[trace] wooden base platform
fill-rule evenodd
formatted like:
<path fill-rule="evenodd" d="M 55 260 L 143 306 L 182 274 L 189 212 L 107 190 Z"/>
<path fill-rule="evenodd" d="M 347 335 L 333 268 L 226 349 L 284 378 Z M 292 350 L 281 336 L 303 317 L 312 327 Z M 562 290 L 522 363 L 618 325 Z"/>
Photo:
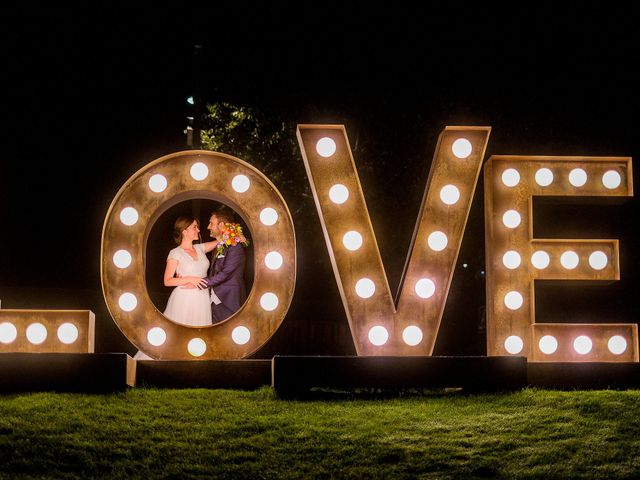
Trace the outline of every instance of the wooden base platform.
<path fill-rule="evenodd" d="M 530 362 L 527 367 L 528 375 L 528 385 L 538 387 L 556 389 L 619 389 L 640 388 L 640 363 L 627 362 L 623 363 L 595 362 L 576 363 L 572 362 L 559 363 L 541 362 Z"/>
<path fill-rule="evenodd" d="M 525 387 L 527 383 L 527 363 L 525 357 L 384 357 L 361 357 L 351 356 L 339 357 L 317 356 L 274 356 L 273 361 L 273 385 L 279 395 L 284 397 L 304 395 L 313 388 L 333 388 L 337 389 L 352 388 L 462 388 L 468 391 L 482 391 L 511 390 Z"/>
<path fill-rule="evenodd" d="M 135 377 L 136 363 L 130 356 L 124 353 L 0 353 L 0 392 L 43 391 L 82 392 L 103 392 L 122 391 L 135 385 Z"/>
<path fill-rule="evenodd" d="M 266 385 L 271 385 L 272 371 L 272 360 L 237 360 L 173 361 L 139 360 L 137 368 L 137 385 L 161 388 L 215 388 L 254 389 Z"/>
<path fill-rule="evenodd" d="M 604 362 L 566 363 L 526 362 L 525 357 L 380 357 L 276 356 L 271 360 L 169 361 L 135 361 L 125 353 L 0 353 L 0 393 L 31 391 L 102 392 L 122 391 L 137 385 L 159 388 L 214 388 L 253 389 L 272 384 L 281 397 L 305 396 L 314 388 L 335 389 L 375 388 L 386 389 L 415 388 L 460 388 L 472 392 L 520 389 L 528 386 L 556 389 L 617 389 L 640 388 L 640 363 L 610 363 Z"/>

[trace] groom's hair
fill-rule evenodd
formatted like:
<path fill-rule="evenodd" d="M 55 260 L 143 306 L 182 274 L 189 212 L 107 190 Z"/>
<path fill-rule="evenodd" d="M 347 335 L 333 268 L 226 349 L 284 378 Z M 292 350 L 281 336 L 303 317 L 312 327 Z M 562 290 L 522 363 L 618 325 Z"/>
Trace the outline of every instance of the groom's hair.
<path fill-rule="evenodd" d="M 219 222 L 231 223 L 235 223 L 235 212 L 230 208 L 224 205 L 212 210 L 211 216 L 215 214 Z"/>

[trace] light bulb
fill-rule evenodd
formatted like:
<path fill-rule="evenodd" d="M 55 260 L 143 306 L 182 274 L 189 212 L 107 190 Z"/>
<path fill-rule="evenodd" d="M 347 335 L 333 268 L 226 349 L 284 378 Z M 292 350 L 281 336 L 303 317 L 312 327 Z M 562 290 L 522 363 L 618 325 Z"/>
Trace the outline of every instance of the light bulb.
<path fill-rule="evenodd" d="M 155 174 L 151 176 L 148 183 L 150 190 L 156 193 L 160 193 L 164 191 L 167 187 L 168 183 L 166 177 L 160 174 Z"/>
<path fill-rule="evenodd" d="M 249 342 L 251 335 L 250 331 L 247 327 L 243 326 L 238 326 L 233 329 L 232 334 L 232 339 L 235 343 L 239 345 L 243 345 Z"/>
<path fill-rule="evenodd" d="M 524 345 L 523 341 L 520 337 L 515 335 L 511 335 L 505 339 L 504 346 L 506 351 L 511 354 L 516 354 L 520 353 L 523 349 Z"/>
<path fill-rule="evenodd" d="M 340 184 L 335 184 L 330 188 L 329 193 L 329 197 L 332 202 L 339 205 L 344 203 L 348 200 L 349 196 L 349 191 L 344 185 Z"/>
<path fill-rule="evenodd" d="M 384 345 L 387 341 L 389 337 L 388 331 L 382 326 L 374 326 L 369 330 L 368 335 L 369 340 L 373 345 L 378 346 Z"/>
<path fill-rule="evenodd" d="M 369 298 L 374 295 L 375 291 L 375 284 L 371 279 L 367 278 L 362 278 L 356 282 L 355 289 L 357 295 L 362 298 L 365 299 Z"/>
<path fill-rule="evenodd" d="M 232 182 L 232 187 L 235 191 L 239 193 L 243 193 L 247 191 L 250 187 L 251 182 L 247 176 L 240 174 L 233 177 Z"/>
<path fill-rule="evenodd" d="M 335 153 L 336 149 L 336 144 L 334 140 L 328 137 L 322 137 L 316 144 L 316 150 L 319 155 L 326 158 L 331 157 Z"/>
<path fill-rule="evenodd" d="M 190 173 L 191 177 L 197 181 L 201 181 L 208 177 L 209 172 L 208 168 L 203 162 L 197 162 L 192 165 L 190 169 Z"/>
<path fill-rule="evenodd" d="M 409 326 L 404 329 L 402 334 L 403 340 L 407 345 L 412 346 L 418 345 L 423 340 L 423 334 L 420 328 L 416 326 Z"/>
<path fill-rule="evenodd" d="M 458 158 L 463 159 L 467 158 L 472 152 L 472 146 L 468 139 L 463 138 L 459 138 L 453 142 L 452 147 L 452 151 L 454 155 Z"/>
<path fill-rule="evenodd" d="M 520 174 L 516 169 L 512 168 L 507 168 L 503 173 L 501 178 L 504 185 L 508 187 L 513 187 L 517 185 L 520 181 Z"/>
<path fill-rule="evenodd" d="M 167 336 L 165 330 L 159 327 L 153 327 L 148 331 L 147 335 L 147 339 L 151 345 L 156 346 L 160 346 L 164 344 L 166 340 Z"/>

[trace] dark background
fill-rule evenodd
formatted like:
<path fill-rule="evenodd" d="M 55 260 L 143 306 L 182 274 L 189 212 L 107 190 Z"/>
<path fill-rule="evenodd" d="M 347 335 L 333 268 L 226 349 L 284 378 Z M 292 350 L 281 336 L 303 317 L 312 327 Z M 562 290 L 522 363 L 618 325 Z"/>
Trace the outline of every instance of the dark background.
<path fill-rule="evenodd" d="M 0 171 L 0 298 L 3 308 L 89 308 L 97 314 L 96 350 L 136 352 L 109 317 L 102 298 L 99 271 L 101 228 L 111 201 L 122 184 L 141 167 L 160 156 L 185 148 L 186 98 L 196 93 L 202 102 L 224 101 L 257 108 L 295 123 L 340 123 L 371 145 L 366 158 L 356 158 L 363 187 L 393 292 L 397 288 L 438 134 L 447 125 L 492 125 L 487 157 L 494 154 L 637 156 L 639 99 L 636 72 L 640 59 L 635 18 L 623 8 L 578 6 L 564 10 L 534 4 L 505 8 L 453 6 L 418 9 L 397 3 L 375 8 L 371 4 L 285 3 L 258 6 L 241 2 L 212 6 L 191 2 L 178 8 L 25 5 L 4 7 L 0 22 L 3 84 L 1 96 L 2 140 Z M 637 322 L 640 309 L 638 294 L 640 259 L 635 231 L 640 206 L 636 197 L 620 205 L 555 203 L 536 204 L 535 231 L 537 238 L 620 238 L 622 281 L 603 286 L 540 285 L 537 289 L 537 321 L 602 322 Z M 258 352 L 258 357 L 279 353 L 354 353 L 313 201 L 306 195 L 288 194 L 284 197 L 295 214 L 299 266 L 296 294 L 289 314 L 270 342 Z M 484 354 L 484 255 L 483 192 L 479 182 L 435 352 L 441 354 Z M 291 172 L 301 176 L 301 157 Z"/>

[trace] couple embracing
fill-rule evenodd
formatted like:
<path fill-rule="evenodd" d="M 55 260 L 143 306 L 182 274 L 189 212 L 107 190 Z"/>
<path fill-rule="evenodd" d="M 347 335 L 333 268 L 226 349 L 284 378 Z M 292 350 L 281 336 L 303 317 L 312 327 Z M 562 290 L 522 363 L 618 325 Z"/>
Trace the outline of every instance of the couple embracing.
<path fill-rule="evenodd" d="M 246 257 L 243 247 L 248 245 L 241 228 L 234 220 L 234 214 L 232 210 L 224 206 L 212 211 L 207 229 L 214 241 L 193 244 L 199 239 L 199 220 L 188 216 L 178 217 L 174 224 L 173 237 L 178 246 L 169 252 L 164 275 L 164 286 L 175 287 L 168 300 L 164 315 L 174 322 L 190 326 L 206 326 L 221 322 L 240 309 L 247 297 L 244 276 Z M 139 360 L 151 358 L 139 351 L 134 358 Z M 211 263 L 206 255 L 211 252 Z"/>

